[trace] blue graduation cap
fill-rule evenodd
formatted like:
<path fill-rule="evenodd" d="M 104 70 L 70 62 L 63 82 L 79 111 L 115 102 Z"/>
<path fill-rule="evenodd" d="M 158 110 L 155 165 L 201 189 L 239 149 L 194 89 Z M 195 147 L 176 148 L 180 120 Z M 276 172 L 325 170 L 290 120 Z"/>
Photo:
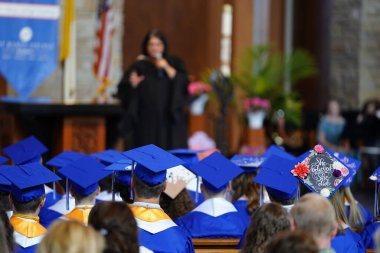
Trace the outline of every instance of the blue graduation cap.
<path fill-rule="evenodd" d="M 338 158 L 348 169 L 349 167 L 352 172 L 351 176 L 347 178 L 347 179 L 343 184 L 344 187 L 349 187 L 351 184 L 361 165 L 361 161 L 358 160 L 344 154 L 338 152 L 334 152 L 331 150 L 326 149 L 331 154 L 332 154 L 337 158 Z"/>
<path fill-rule="evenodd" d="M 0 156 L 0 165 L 5 164 L 8 160 L 9 159 L 1 155 Z"/>
<path fill-rule="evenodd" d="M 378 196 L 378 186 L 380 182 L 380 167 L 378 167 L 369 178 L 370 180 L 375 182 L 375 186 L 374 203 L 374 217 L 378 217 L 379 213 Z"/>
<path fill-rule="evenodd" d="M 0 169 L 0 174 L 12 183 L 11 188 L 11 194 L 15 200 L 23 203 L 31 201 L 45 194 L 44 184 L 60 180 L 60 178 L 45 167 L 39 163 L 29 163 L 24 165 L 8 166 L 2 166 Z"/>
<path fill-rule="evenodd" d="M 11 185 L 12 185 L 10 181 L 4 177 L 5 176 L 0 175 L 0 191 L 7 192 L 11 192 Z M 1 171 L 1 166 L 0 169 Z"/>
<path fill-rule="evenodd" d="M 129 186 L 130 188 L 131 184 L 132 172 L 130 171 L 120 171 L 118 172 L 117 173 L 117 182 L 122 185 Z"/>
<path fill-rule="evenodd" d="M 152 144 L 147 145 L 127 151 L 122 153 L 127 157 L 133 161 L 137 163 L 133 173 L 135 173 L 136 177 L 148 185 L 153 186 L 162 183 L 166 180 L 166 170 L 175 166 L 184 164 L 184 161 L 179 158 L 160 148 Z"/>
<path fill-rule="evenodd" d="M 117 181 L 123 185 L 131 185 L 131 179 L 132 161 L 123 156 L 123 159 L 117 161 L 105 167 L 105 170 L 112 171 L 112 183 L 111 187 L 112 193 L 112 199 L 114 202 L 115 198 L 115 184 L 116 176 L 121 177 L 123 178 Z M 124 181 L 128 179 L 123 176 L 124 174 L 128 174 L 129 182 Z"/>
<path fill-rule="evenodd" d="M 257 171 L 263 162 L 264 160 L 264 158 L 260 156 L 240 155 L 235 155 L 229 160 L 244 170 L 245 173 L 252 173 Z"/>
<path fill-rule="evenodd" d="M 33 162 L 39 162 L 41 158 L 41 155 L 46 152 L 48 150 L 44 144 L 43 144 L 33 136 L 31 136 L 18 142 L 3 149 L 3 152 L 14 161 L 15 164 L 23 164 Z"/>
<path fill-rule="evenodd" d="M 112 172 L 104 170 L 105 166 L 97 161 L 92 156 L 84 155 L 83 157 L 71 163 L 60 169 L 59 173 L 63 175 L 70 180 L 73 190 L 77 193 L 83 196 L 89 195 L 95 191 L 99 186 L 98 182 L 102 179 L 106 177 Z"/>
<path fill-rule="evenodd" d="M 219 152 L 215 152 L 210 155 L 199 162 L 192 165 L 188 168 L 195 174 L 202 177 L 202 181 L 206 188 L 210 189 L 214 192 L 219 192 L 226 188 L 228 183 L 233 179 L 243 173 L 244 171 L 221 154 Z"/>
<path fill-rule="evenodd" d="M 271 145 L 265 152 L 265 153 L 261 156 L 266 159 L 272 155 L 276 155 L 280 157 L 282 157 L 286 159 L 293 159 L 296 157 L 291 154 L 285 151 L 282 147 L 275 145 Z"/>
<path fill-rule="evenodd" d="M 100 160 L 103 164 L 107 166 L 120 160 L 126 159 L 126 157 L 119 151 L 111 149 L 109 149 L 107 150 L 92 154 L 92 156 Z"/>
<path fill-rule="evenodd" d="M 105 170 L 114 171 L 131 171 L 132 169 L 132 160 L 128 159 L 124 157 L 124 158 L 113 163 L 104 168 Z"/>
<path fill-rule="evenodd" d="M 265 160 L 265 162 L 261 165 L 261 169 L 257 176 L 255 177 L 254 182 L 265 186 L 269 194 L 281 200 L 289 200 L 294 197 L 297 192 L 298 188 L 298 180 L 290 172 L 293 168 L 295 164 L 294 159 L 290 160 L 276 155 L 272 155 Z"/>
<path fill-rule="evenodd" d="M 189 165 L 199 161 L 198 154 L 199 153 L 204 151 L 205 150 L 200 150 L 182 149 L 177 149 L 173 150 L 169 150 L 170 153 L 183 160 L 186 163 L 183 165 Z"/>
<path fill-rule="evenodd" d="M 84 156 L 84 154 L 76 152 L 70 151 L 64 151 L 59 154 L 46 162 L 45 164 L 51 166 L 58 168 L 58 169 L 63 167 L 72 162 L 75 161 Z"/>
<path fill-rule="evenodd" d="M 316 145 L 313 149 L 300 156 L 297 160 L 298 162 L 290 172 L 296 177 L 308 188 L 312 191 L 317 193 L 327 198 L 331 197 L 337 189 L 339 189 L 352 174 L 352 170 L 349 168 L 342 162 L 333 155 L 326 151 L 326 149 L 321 145 Z"/>

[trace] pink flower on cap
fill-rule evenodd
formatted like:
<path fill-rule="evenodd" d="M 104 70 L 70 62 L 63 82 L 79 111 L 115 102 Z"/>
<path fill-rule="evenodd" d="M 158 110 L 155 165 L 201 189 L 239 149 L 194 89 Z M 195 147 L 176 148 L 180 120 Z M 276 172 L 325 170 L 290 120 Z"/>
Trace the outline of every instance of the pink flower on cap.
<path fill-rule="evenodd" d="M 318 146 L 317 144 L 314 148 L 314 151 L 318 153 L 318 154 L 322 154 L 324 151 L 324 150 L 323 146 L 318 144 Z"/>

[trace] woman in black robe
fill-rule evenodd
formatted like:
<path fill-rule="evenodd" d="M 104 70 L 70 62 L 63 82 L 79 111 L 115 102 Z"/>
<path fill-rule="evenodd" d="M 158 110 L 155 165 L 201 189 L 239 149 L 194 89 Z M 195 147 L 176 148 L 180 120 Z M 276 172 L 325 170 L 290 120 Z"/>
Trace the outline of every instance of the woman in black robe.
<path fill-rule="evenodd" d="M 123 119 L 120 125 L 121 132 L 126 140 L 126 147 L 131 148 L 149 144 L 154 144 L 164 149 L 187 148 L 186 117 L 184 108 L 187 100 L 187 90 L 188 80 L 187 73 L 183 64 L 180 59 L 169 55 L 167 42 L 164 36 L 158 31 L 154 31 L 147 34 L 144 39 L 142 47 L 142 53 L 137 60 L 125 73 L 122 79 L 118 85 L 118 91 L 117 96 L 121 100 L 124 111 Z"/>

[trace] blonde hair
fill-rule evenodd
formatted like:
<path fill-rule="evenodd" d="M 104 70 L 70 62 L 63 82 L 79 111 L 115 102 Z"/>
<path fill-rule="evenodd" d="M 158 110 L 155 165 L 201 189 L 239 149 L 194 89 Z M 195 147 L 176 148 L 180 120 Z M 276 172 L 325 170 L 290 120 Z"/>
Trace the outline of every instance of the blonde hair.
<path fill-rule="evenodd" d="M 345 199 L 349 202 L 350 206 L 350 213 L 348 219 L 349 225 L 356 230 L 362 231 L 361 230 L 363 229 L 365 222 L 364 216 L 357 203 L 349 187 L 342 187 L 344 190 L 344 195 Z"/>
<path fill-rule="evenodd" d="M 84 253 L 82 252 L 91 253 L 102 253 L 105 246 L 105 242 L 103 237 L 91 227 L 87 227 L 80 223 L 75 221 L 57 221 L 51 226 L 45 236 L 42 240 L 37 250 L 37 253 Z"/>
<path fill-rule="evenodd" d="M 338 224 L 338 232 L 343 234 L 345 233 L 343 228 L 342 223 L 344 223 L 348 225 L 348 221 L 346 213 L 345 202 L 344 194 L 343 191 L 342 187 L 336 191 L 335 192 L 329 199 L 334 209 Z"/>

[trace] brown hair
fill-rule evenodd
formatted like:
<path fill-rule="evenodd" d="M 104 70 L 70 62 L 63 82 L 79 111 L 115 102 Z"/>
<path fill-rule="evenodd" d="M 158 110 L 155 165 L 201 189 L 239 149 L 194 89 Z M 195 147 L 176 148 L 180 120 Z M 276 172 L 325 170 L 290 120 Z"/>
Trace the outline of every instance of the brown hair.
<path fill-rule="evenodd" d="M 285 232 L 281 232 L 276 235 L 268 244 L 264 252 L 267 253 L 275 253 L 279 252 L 284 253 L 318 253 L 319 251 L 318 247 L 312 236 L 307 233 L 300 231 L 287 231 Z"/>
<path fill-rule="evenodd" d="M 343 186 L 336 191 L 334 193 L 329 199 L 334 209 L 336 217 L 338 224 L 338 233 L 342 233 L 344 234 L 345 232 L 342 226 L 342 223 L 344 223 L 348 224 L 348 220 L 347 218 L 345 204 L 345 199 L 344 197 Z"/>
<path fill-rule="evenodd" d="M 245 195 L 248 199 L 247 210 L 250 214 L 251 213 L 256 209 L 259 207 L 259 191 L 260 187 L 255 183 L 254 184 L 253 180 L 255 176 L 255 173 L 244 173 L 232 180 L 232 185 L 233 193 L 232 195 L 231 202 L 235 202 L 236 201 L 241 197 Z"/>
<path fill-rule="evenodd" d="M 357 203 L 351 191 L 350 187 L 340 187 L 343 188 L 343 193 L 344 199 L 348 201 L 350 205 L 350 213 L 348 217 L 347 217 L 349 225 L 355 230 L 357 231 L 361 231 L 364 227 L 365 221 L 366 223 L 364 216 Z"/>
<path fill-rule="evenodd" d="M 249 253 L 251 252 L 260 253 L 264 252 L 266 245 L 270 238 L 274 236 L 276 233 L 290 229 L 290 223 L 287 216 L 288 216 L 287 211 L 280 205 L 276 203 L 268 203 L 257 209 L 254 213 L 251 218 L 251 222 L 247 231 L 245 239 L 243 248 L 241 252 L 244 253 Z"/>
<path fill-rule="evenodd" d="M 36 253 L 52 253 L 50 252 L 59 253 L 102 253 L 104 248 L 104 238 L 91 227 L 87 227 L 80 223 L 76 221 L 67 221 L 59 220 L 51 226 L 39 245 Z"/>
<path fill-rule="evenodd" d="M 14 239 L 13 235 L 14 231 L 13 226 L 11 225 L 7 214 L 6 211 L 0 209 L 0 245 L 7 245 L 8 251 L 4 248 L 3 247 L 3 252 L 5 253 L 9 252 L 13 252 L 14 246 Z M 4 237 L 2 236 L 1 235 L 4 235 Z M 5 241 L 2 240 L 6 239 L 5 240 Z"/>
<path fill-rule="evenodd" d="M 160 205 L 166 214 L 167 213 L 172 220 L 175 220 L 183 216 L 191 211 L 195 208 L 195 206 L 189 194 L 186 189 L 184 189 L 173 199 L 165 194 L 161 194 L 160 199 Z"/>
<path fill-rule="evenodd" d="M 127 204 L 123 202 L 116 202 L 104 201 L 106 202 L 101 202 L 95 205 L 92 209 L 89 216 L 89 224 L 102 234 L 106 240 L 106 247 L 103 253 L 138 253 L 137 225 L 133 215 Z"/>

